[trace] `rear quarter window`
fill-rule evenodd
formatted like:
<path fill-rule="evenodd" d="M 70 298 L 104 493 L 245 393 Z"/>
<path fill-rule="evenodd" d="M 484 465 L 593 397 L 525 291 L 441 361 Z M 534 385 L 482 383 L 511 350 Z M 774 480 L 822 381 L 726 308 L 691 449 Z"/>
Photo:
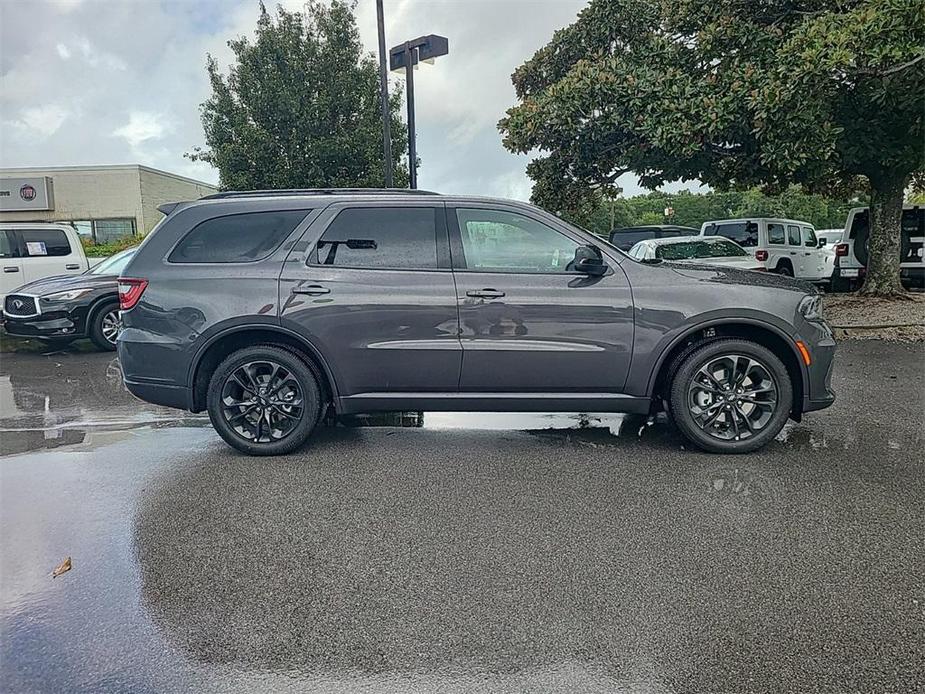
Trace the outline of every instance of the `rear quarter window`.
<path fill-rule="evenodd" d="M 279 210 L 222 216 L 203 221 L 187 233 L 168 256 L 168 262 L 180 264 L 189 263 L 238 263 L 251 262 L 263 259 L 270 255 L 308 214 L 310 210 Z"/>

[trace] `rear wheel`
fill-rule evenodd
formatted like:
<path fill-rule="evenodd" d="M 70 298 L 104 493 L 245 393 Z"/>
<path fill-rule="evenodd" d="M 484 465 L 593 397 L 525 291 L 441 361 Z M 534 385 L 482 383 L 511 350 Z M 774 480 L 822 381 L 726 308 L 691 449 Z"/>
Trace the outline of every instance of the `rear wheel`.
<path fill-rule="evenodd" d="M 793 277 L 794 275 L 793 269 L 789 263 L 782 263 L 777 266 L 776 272 L 782 276 Z"/>
<path fill-rule="evenodd" d="M 321 392 L 318 381 L 309 366 L 293 352 L 272 345 L 261 345 L 242 349 L 230 355 L 219 365 L 211 377 L 207 395 L 207 408 L 213 425 L 221 437 L 231 446 L 249 455 L 281 455 L 291 452 L 303 444 L 311 434 L 318 420 L 321 407 Z"/>
<path fill-rule="evenodd" d="M 677 370 L 671 383 L 670 398 L 671 412 L 678 427 L 685 436 L 700 448 L 714 453 L 743 453 L 761 448 L 778 434 L 789 416 L 792 402 L 792 386 L 786 367 L 770 350 L 754 342 L 740 339 L 725 339 L 709 343 L 691 352 Z"/>
<path fill-rule="evenodd" d="M 96 310 L 93 314 L 89 328 L 89 336 L 95 346 L 104 351 L 114 351 L 116 347 L 116 341 L 121 328 L 120 309 L 119 301 L 108 303 Z"/>

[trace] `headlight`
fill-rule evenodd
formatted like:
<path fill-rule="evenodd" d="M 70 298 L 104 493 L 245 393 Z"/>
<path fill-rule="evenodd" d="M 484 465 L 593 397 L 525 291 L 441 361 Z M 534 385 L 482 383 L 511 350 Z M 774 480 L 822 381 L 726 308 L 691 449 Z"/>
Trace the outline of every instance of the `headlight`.
<path fill-rule="evenodd" d="M 50 301 L 54 302 L 69 301 L 76 299 L 92 291 L 92 288 L 80 288 L 53 293 L 41 297 L 43 301 Z"/>
<path fill-rule="evenodd" d="M 821 295 L 807 295 L 801 301 L 799 305 L 799 311 L 804 318 L 809 321 L 820 322 L 824 320 L 823 313 L 823 300 Z"/>

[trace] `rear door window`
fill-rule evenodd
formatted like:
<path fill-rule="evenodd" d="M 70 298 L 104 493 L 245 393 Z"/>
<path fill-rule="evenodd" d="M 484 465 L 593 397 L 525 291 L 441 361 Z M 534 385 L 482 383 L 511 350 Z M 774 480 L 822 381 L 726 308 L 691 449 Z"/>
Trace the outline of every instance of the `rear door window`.
<path fill-rule="evenodd" d="M 787 225 L 788 234 L 788 238 L 789 244 L 797 246 L 801 245 L 801 234 L 799 226 L 795 225 Z"/>
<path fill-rule="evenodd" d="M 239 263 L 260 260 L 270 255 L 308 214 L 308 210 L 280 210 L 215 217 L 200 223 L 185 236 L 169 255 L 168 263 Z"/>
<path fill-rule="evenodd" d="M 438 269 L 437 242 L 437 208 L 425 207 L 363 207 L 343 209 L 324 232 L 309 261 L 314 264 L 365 269 Z"/>
<path fill-rule="evenodd" d="M 785 230 L 784 225 L 777 223 L 767 223 L 768 239 L 768 243 L 775 245 L 784 245 L 786 242 Z"/>
<path fill-rule="evenodd" d="M 758 228 L 756 223 L 752 222 L 740 221 L 742 222 L 721 223 L 716 225 L 713 235 L 719 235 L 734 241 L 744 247 L 753 247 L 758 245 Z"/>
<path fill-rule="evenodd" d="M 21 229 L 19 233 L 25 257 L 45 257 L 50 256 L 55 257 L 66 256 L 71 253 L 71 247 L 65 232 L 59 229 Z"/>

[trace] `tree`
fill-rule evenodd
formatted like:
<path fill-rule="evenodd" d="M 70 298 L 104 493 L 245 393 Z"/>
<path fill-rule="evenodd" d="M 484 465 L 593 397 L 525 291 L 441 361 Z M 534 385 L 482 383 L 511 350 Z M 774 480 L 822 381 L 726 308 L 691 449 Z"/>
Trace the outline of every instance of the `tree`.
<path fill-rule="evenodd" d="M 221 188 L 239 190 L 320 187 L 382 187 L 384 183 L 381 116 L 378 82 L 378 66 L 372 56 L 363 52 L 351 3 L 335 0 L 327 4 L 310 0 L 302 13 L 290 13 L 279 7 L 274 19 L 261 2 L 254 41 L 242 37 L 228 42 L 235 59 L 226 78 L 211 55 L 207 64 L 213 95 L 200 106 L 207 150 L 196 148 L 189 158 L 207 162 L 219 169 Z M 396 154 L 407 150 L 407 134 L 400 117 L 400 89 L 390 94 L 392 149 Z M 408 185 L 408 169 L 401 163 L 394 173 L 396 186 Z"/>
<path fill-rule="evenodd" d="M 546 151 L 528 166 L 538 204 L 568 210 L 599 185 L 608 185 L 624 172 L 634 171 L 646 187 L 654 188 L 666 181 L 698 179 L 719 189 L 761 186 L 780 191 L 793 182 L 818 191 L 854 192 L 868 186 L 872 211 L 869 270 L 864 290 L 873 294 L 899 293 L 899 227 L 904 188 L 925 166 L 923 105 L 925 94 L 925 7 L 920 0 L 710 0 L 593 0 L 572 25 L 555 33 L 551 42 L 515 71 L 512 77 L 519 101 L 499 123 L 506 147 L 515 152 Z"/>

